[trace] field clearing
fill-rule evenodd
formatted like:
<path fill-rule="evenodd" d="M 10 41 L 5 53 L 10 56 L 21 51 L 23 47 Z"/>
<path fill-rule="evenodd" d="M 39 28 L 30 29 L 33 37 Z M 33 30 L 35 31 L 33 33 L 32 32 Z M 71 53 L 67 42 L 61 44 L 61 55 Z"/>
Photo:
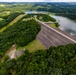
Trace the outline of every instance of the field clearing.
<path fill-rule="evenodd" d="M 20 50 L 25 49 L 26 51 L 26 49 L 30 52 L 34 52 L 38 50 L 45 50 L 44 46 L 36 39 L 30 43 L 26 46 L 22 47 L 18 47 L 17 50 Z"/>
<path fill-rule="evenodd" d="M 6 29 L 11 26 L 19 20 L 24 16 L 26 15 L 23 14 L 21 15 L 20 15 L 17 17 L 7 25 L 4 27 L 0 29 L 0 32 L 2 32 Z"/>
<path fill-rule="evenodd" d="M 21 21 L 26 21 L 34 19 L 33 17 L 29 18 L 25 18 Z"/>
<path fill-rule="evenodd" d="M 5 12 L 1 12 L 0 15 L 1 16 L 6 16 L 10 15 L 10 11 L 3 11 Z"/>
<path fill-rule="evenodd" d="M 0 4 L 0 7 L 5 7 L 5 5 L 4 4 Z"/>
<path fill-rule="evenodd" d="M 4 18 L 0 18 L 0 21 L 4 20 L 2 19 Z"/>

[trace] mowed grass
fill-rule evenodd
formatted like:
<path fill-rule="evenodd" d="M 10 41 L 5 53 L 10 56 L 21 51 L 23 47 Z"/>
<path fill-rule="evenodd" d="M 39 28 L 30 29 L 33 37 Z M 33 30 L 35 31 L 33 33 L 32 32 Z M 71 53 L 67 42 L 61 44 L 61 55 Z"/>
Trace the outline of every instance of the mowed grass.
<path fill-rule="evenodd" d="M 50 26 L 54 28 L 59 28 L 57 27 L 56 27 L 55 23 L 51 23 L 53 24 L 47 24 Z"/>
<path fill-rule="evenodd" d="M 29 51 L 30 52 L 34 52 L 38 50 L 45 50 L 44 46 L 36 39 L 35 40 L 31 42 L 26 46 L 22 47 L 18 47 L 17 50 L 21 50 L 24 49 Z"/>
<path fill-rule="evenodd" d="M 11 26 L 19 20 L 25 15 L 23 14 L 20 15 L 16 17 L 16 18 L 7 25 L 0 29 L 0 32 L 2 32 L 6 29 Z"/>

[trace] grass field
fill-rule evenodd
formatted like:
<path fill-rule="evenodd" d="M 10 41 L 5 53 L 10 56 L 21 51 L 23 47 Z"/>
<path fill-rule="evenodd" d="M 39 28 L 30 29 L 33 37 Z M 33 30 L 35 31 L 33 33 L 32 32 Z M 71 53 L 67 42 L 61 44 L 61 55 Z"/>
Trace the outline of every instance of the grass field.
<path fill-rule="evenodd" d="M 4 18 L 0 18 L 0 21 L 4 20 L 2 19 Z"/>
<path fill-rule="evenodd" d="M 53 23 L 51 24 L 47 24 L 50 26 L 54 28 L 58 28 L 59 27 L 55 27 L 57 26 Z"/>
<path fill-rule="evenodd" d="M 0 7 L 4 7 L 5 5 L 4 4 L 0 4 Z"/>
<path fill-rule="evenodd" d="M 22 47 L 18 47 L 17 50 L 21 50 L 25 48 L 26 51 L 26 49 L 30 52 L 34 52 L 38 50 L 45 50 L 44 46 L 36 39 L 30 43 L 26 46 Z"/>
<path fill-rule="evenodd" d="M 0 29 L 0 32 L 2 32 L 7 28 L 10 26 L 11 26 L 19 20 L 25 15 L 23 14 L 21 15 L 20 15 L 14 19 L 14 20 L 4 27 Z"/>
<path fill-rule="evenodd" d="M 1 16 L 6 16 L 10 15 L 10 11 L 3 11 L 5 12 L 1 12 L 0 15 Z"/>

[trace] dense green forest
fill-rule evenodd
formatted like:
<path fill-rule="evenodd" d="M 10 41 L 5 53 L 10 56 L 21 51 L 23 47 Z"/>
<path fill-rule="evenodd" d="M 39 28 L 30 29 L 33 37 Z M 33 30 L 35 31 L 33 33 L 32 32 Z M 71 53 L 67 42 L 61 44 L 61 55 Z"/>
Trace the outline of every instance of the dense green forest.
<path fill-rule="evenodd" d="M 10 13 L 12 14 L 5 16 L 1 16 L 0 14 L 0 18 L 4 18 L 2 19 L 4 20 L 0 21 L 0 28 L 1 28 L 7 25 L 8 24 L 19 15 L 23 13 Z"/>
<path fill-rule="evenodd" d="M 52 47 L 48 49 L 50 50 L 44 50 L 46 51 L 40 50 L 39 50 L 33 53 L 29 53 L 26 49 L 24 53 L 21 57 L 20 57 L 16 59 L 13 59 L 8 61 L 4 60 L 4 61 L 0 63 L 0 75 L 76 75 L 76 44 L 72 44 L 64 46 Z"/>
<path fill-rule="evenodd" d="M 38 11 L 47 11 L 53 13 L 74 13 L 75 15 L 76 11 L 76 3 L 68 3 L 60 2 L 62 3 L 54 2 L 56 3 L 49 2 L 51 3 L 47 2 L 49 3 L 36 3 L 33 5 L 33 9 L 34 8 Z"/>
<path fill-rule="evenodd" d="M 29 42 L 33 41 L 40 30 L 41 28 L 39 24 L 34 20 L 32 19 L 33 20 L 23 21 L 23 18 L 17 22 L 13 25 L 7 28 L 4 32 L 0 33 L 0 57 L 4 55 L 4 52 L 10 48 L 13 44 L 17 44 L 19 46 L 24 46 L 28 44 Z"/>
<path fill-rule="evenodd" d="M 50 21 L 55 22 L 56 20 L 52 17 L 47 14 L 28 14 L 23 18 L 28 18 L 35 17 L 41 21 L 45 21 L 46 22 Z"/>

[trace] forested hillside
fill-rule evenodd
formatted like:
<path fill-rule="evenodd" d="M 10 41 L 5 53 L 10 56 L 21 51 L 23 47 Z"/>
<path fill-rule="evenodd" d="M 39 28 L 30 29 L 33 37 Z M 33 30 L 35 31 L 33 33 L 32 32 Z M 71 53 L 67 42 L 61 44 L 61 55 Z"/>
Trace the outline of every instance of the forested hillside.
<path fill-rule="evenodd" d="M 39 24 L 34 20 L 32 19 L 33 20 L 23 21 L 23 18 L 17 22 L 13 25 L 9 27 L 4 31 L 1 33 L 0 34 L 0 57 L 4 55 L 4 52 L 10 48 L 13 44 L 17 44 L 19 46 L 25 46 L 26 45 L 35 39 L 36 36 L 40 30 L 41 29 Z"/>
<path fill-rule="evenodd" d="M 9 61 L 6 61 L 6 60 L 2 62 L 0 62 L 0 75 L 76 75 L 76 44 L 72 45 L 74 44 L 72 44 L 64 46 L 52 47 L 48 50 L 42 51 L 44 50 L 39 50 L 33 53 L 29 53 L 28 51 L 24 51 L 26 52 L 20 57 L 16 59 L 13 59 Z"/>

